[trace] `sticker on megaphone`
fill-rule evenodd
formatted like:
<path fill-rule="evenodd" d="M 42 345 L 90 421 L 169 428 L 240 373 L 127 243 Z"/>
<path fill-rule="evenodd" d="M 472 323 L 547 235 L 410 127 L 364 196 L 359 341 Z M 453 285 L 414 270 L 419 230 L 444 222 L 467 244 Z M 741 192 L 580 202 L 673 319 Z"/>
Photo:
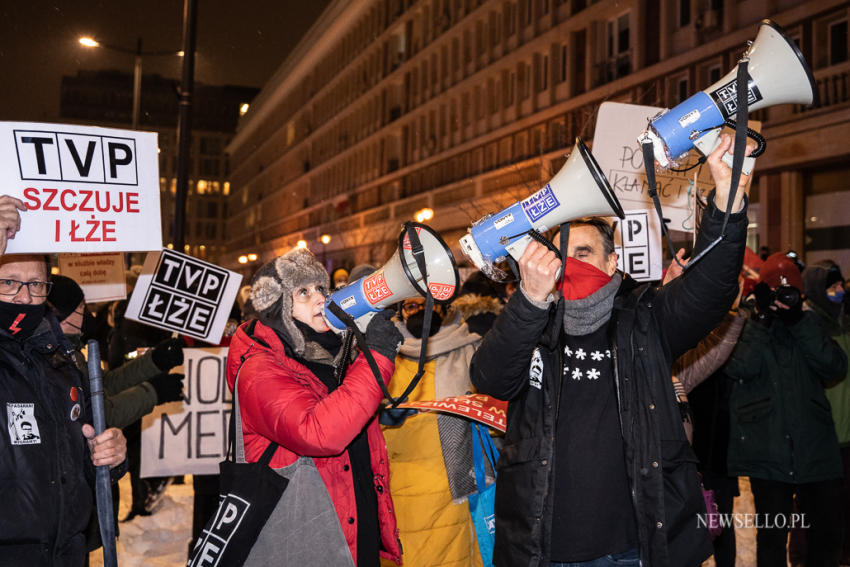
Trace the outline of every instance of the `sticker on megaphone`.
<path fill-rule="evenodd" d="M 364 332 L 371 318 L 378 312 L 409 297 L 424 296 L 430 291 L 436 303 L 447 303 L 453 299 L 459 289 L 459 277 L 454 258 L 449 248 L 440 236 L 427 225 L 410 222 L 399 233 L 397 251 L 382 267 L 330 294 L 325 303 L 325 317 L 332 330 L 341 331 L 346 328 L 346 324 L 328 308 L 332 301 L 354 320 L 360 330 Z M 426 270 L 425 278 L 420 271 L 414 256 L 414 247 L 407 232 L 409 226 L 415 230 L 421 244 Z M 427 290 L 424 284 L 427 279 Z"/>
<path fill-rule="evenodd" d="M 656 161 L 663 167 L 669 168 L 694 146 L 706 156 L 720 144 L 719 133 L 724 124 L 734 119 L 737 113 L 737 64 L 729 73 L 704 91 L 698 92 L 677 106 L 651 119 L 648 127 L 637 139 L 642 142 L 647 140 L 652 142 Z M 813 76 L 801 53 L 792 39 L 788 37 L 782 28 L 767 18 L 761 22 L 756 38 L 743 57 L 748 61 L 747 106 L 750 112 L 771 106 L 787 103 L 809 105 L 816 101 L 817 91 Z M 755 157 L 763 151 L 763 138 L 760 142 L 761 148 L 744 160 L 744 174 L 751 173 Z M 723 159 L 731 166 L 732 156 L 726 153 Z"/>
<path fill-rule="evenodd" d="M 577 138 L 573 151 L 560 171 L 539 191 L 495 214 L 488 215 L 476 222 L 460 240 L 461 249 L 479 270 L 492 279 L 499 280 L 504 279 L 504 273 L 495 266 L 509 255 L 518 260 L 532 239 L 528 231 L 541 233 L 573 219 L 589 216 L 613 216 L 624 217 L 624 212 L 606 177 L 581 139 Z"/>

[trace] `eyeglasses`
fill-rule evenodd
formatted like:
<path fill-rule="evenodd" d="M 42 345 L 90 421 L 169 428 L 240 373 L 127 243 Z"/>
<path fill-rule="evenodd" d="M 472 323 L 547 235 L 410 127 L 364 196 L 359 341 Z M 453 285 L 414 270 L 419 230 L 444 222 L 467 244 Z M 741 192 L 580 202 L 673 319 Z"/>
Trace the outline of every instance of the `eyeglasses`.
<path fill-rule="evenodd" d="M 0 295 L 17 295 L 24 286 L 27 286 L 29 294 L 34 297 L 44 297 L 50 294 L 53 286 L 53 282 L 37 281 L 23 282 L 11 279 L 0 279 Z"/>

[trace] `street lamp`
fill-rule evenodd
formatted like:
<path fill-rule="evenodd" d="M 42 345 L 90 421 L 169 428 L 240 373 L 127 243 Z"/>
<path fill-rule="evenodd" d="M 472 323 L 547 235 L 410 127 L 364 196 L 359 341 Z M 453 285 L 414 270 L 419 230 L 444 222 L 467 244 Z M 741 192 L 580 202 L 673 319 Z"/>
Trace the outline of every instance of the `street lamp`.
<path fill-rule="evenodd" d="M 306 240 L 301 239 L 299 240 L 298 240 L 296 244 L 296 248 L 307 248 L 307 244 Z"/>
<path fill-rule="evenodd" d="M 417 211 L 414 216 L 415 220 L 421 223 L 432 219 L 434 215 L 433 209 L 427 207 Z"/>
<path fill-rule="evenodd" d="M 326 256 L 326 248 L 327 244 L 331 241 L 331 236 L 328 234 L 322 234 L 319 239 L 322 244 L 322 263 L 329 272 L 330 268 L 327 261 Z"/>
<path fill-rule="evenodd" d="M 142 52 L 142 40 L 139 36 L 137 40 L 137 45 L 135 50 L 129 49 L 122 47 L 102 43 L 91 37 L 84 36 L 78 39 L 79 43 L 85 47 L 90 48 L 102 48 L 122 53 L 134 55 L 134 73 L 133 96 L 132 123 L 132 129 L 138 129 L 140 106 L 141 85 L 142 71 L 142 56 L 183 56 L 183 51 L 156 51 Z"/>

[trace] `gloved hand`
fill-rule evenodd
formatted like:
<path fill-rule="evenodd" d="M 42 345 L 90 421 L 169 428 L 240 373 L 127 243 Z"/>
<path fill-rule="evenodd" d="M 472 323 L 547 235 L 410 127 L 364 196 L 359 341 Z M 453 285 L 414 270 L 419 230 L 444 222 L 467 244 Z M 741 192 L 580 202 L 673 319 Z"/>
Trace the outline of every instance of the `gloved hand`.
<path fill-rule="evenodd" d="M 756 284 L 752 292 L 755 299 L 755 320 L 763 323 L 768 324 L 772 318 L 772 313 L 770 306 L 772 305 L 773 299 L 770 287 L 765 282 L 761 282 Z"/>
<path fill-rule="evenodd" d="M 176 366 L 182 365 L 184 360 L 183 351 L 186 343 L 180 338 L 170 338 L 158 344 L 152 351 L 152 359 L 155 365 L 163 372 L 167 372 Z"/>
<path fill-rule="evenodd" d="M 777 305 L 774 313 L 784 324 L 789 326 L 797 323 L 803 316 L 802 301 L 798 301 L 794 306 L 787 308 Z"/>
<path fill-rule="evenodd" d="M 151 378 L 149 381 L 156 391 L 158 402 L 160 404 L 175 401 L 179 401 L 183 399 L 182 392 L 183 388 L 184 374 L 175 373 L 173 374 L 164 373 Z"/>
<path fill-rule="evenodd" d="M 366 329 L 365 336 L 366 348 L 373 350 L 385 356 L 393 361 L 403 340 L 403 336 L 391 320 L 394 313 L 390 310 L 382 310 L 373 316 Z"/>
<path fill-rule="evenodd" d="M 418 413 L 418 409 L 408 408 L 394 408 L 386 407 L 379 412 L 379 424 L 386 426 L 400 426 L 409 417 Z"/>

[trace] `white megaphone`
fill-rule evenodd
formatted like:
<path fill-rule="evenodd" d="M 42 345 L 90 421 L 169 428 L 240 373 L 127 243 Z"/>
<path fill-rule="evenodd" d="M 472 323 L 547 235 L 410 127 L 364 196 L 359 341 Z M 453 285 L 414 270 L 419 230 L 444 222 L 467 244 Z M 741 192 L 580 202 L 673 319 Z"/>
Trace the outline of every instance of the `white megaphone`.
<path fill-rule="evenodd" d="M 493 265 L 509 256 L 518 260 L 532 239 L 527 233 L 532 230 L 542 233 L 570 220 L 587 216 L 617 216 L 624 219 L 623 210 L 607 179 L 590 152 L 580 138 L 576 138 L 574 149 L 565 164 L 546 186 L 524 200 L 519 201 L 497 213 L 488 215 L 476 222 L 460 240 L 461 249 L 474 264 L 486 275 L 492 279 L 499 280 L 504 278 L 504 273 Z"/>
<path fill-rule="evenodd" d="M 459 287 L 459 277 L 454 258 L 448 246 L 439 235 L 426 225 L 409 221 L 398 236 L 398 248 L 391 258 L 379 269 L 331 293 L 325 303 L 325 318 L 332 328 L 342 332 L 346 327 L 345 323 L 330 311 L 329 304 L 333 301 L 354 320 L 363 333 L 374 314 L 409 297 L 426 296 L 429 289 L 436 303 L 447 303 L 455 297 Z M 424 278 L 418 267 L 407 231 L 409 227 L 415 229 L 423 250 L 426 273 Z M 427 277 L 427 291 L 424 283 Z"/>
<path fill-rule="evenodd" d="M 734 118 L 737 113 L 737 65 L 729 73 L 707 89 L 697 93 L 675 107 L 653 118 L 645 132 L 639 137 L 639 141 L 649 140 L 653 141 L 655 158 L 660 165 L 665 168 L 695 146 L 706 156 L 719 144 L 719 134 L 725 122 Z M 766 18 L 761 23 L 756 39 L 749 47 L 743 58 L 748 61 L 748 110 L 754 111 L 767 107 L 787 103 L 809 105 L 816 101 L 816 85 L 810 70 L 797 46 L 776 23 Z M 749 174 L 755 161 L 751 158 L 746 158 L 743 171 Z M 731 165 L 732 156 L 726 153 L 723 160 Z"/>

